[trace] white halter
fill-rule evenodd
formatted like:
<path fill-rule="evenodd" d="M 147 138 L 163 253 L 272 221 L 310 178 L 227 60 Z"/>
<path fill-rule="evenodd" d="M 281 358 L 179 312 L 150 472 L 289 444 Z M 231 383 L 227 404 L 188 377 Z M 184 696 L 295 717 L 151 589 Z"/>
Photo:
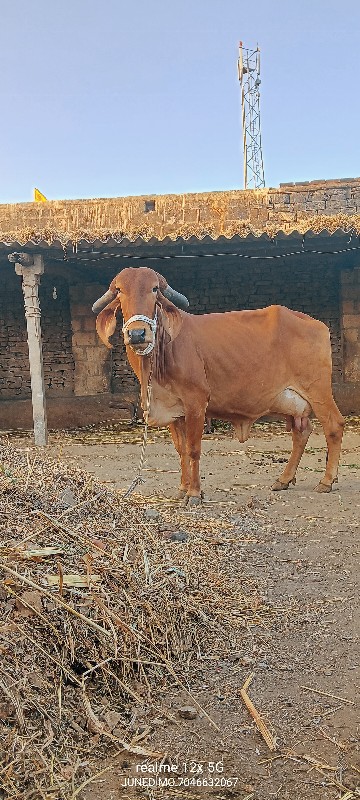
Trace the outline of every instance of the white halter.
<path fill-rule="evenodd" d="M 153 349 L 155 345 L 156 332 L 157 328 L 157 308 L 155 311 L 155 316 L 153 319 L 148 317 L 144 315 L 135 315 L 129 318 L 122 328 L 123 335 L 127 331 L 129 326 L 132 322 L 139 321 L 146 322 L 149 326 L 152 332 L 153 339 L 144 350 L 140 352 L 135 350 L 133 346 L 129 345 L 137 355 L 143 356 L 149 354 Z"/>

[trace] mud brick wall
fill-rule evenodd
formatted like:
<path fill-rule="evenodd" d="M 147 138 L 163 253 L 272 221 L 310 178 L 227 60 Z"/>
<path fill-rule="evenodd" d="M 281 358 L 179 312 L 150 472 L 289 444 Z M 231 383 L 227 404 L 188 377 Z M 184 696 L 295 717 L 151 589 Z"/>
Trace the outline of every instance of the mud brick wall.
<path fill-rule="evenodd" d="M 344 357 L 344 377 L 345 381 L 355 383 L 360 382 L 360 267 L 352 271 L 344 270 L 341 274 L 342 314 Z"/>
<path fill-rule="evenodd" d="M 42 334 L 45 384 L 46 392 L 50 396 L 72 395 L 74 386 L 74 371 L 75 365 L 72 350 L 71 321 L 68 283 L 62 276 L 49 276 L 45 274 L 41 279 L 39 295 L 40 299 Z"/>
<path fill-rule="evenodd" d="M 72 323 L 72 344 L 75 363 L 74 388 L 74 394 L 80 396 L 88 396 L 106 393 L 120 394 L 126 400 L 133 402 L 137 400 L 139 388 L 138 381 L 131 368 L 127 359 L 121 331 L 122 319 L 119 314 L 116 332 L 110 340 L 113 346 L 112 350 L 106 348 L 99 338 L 96 331 L 96 318 L 91 311 L 92 304 L 107 290 L 116 269 L 104 271 L 96 269 L 76 283 L 74 275 L 71 279 L 70 291 Z"/>
<path fill-rule="evenodd" d="M 325 260 L 321 263 L 308 257 L 306 261 L 246 262 L 233 258 L 204 260 L 192 259 L 180 266 L 178 261 L 160 266 L 170 284 L 189 296 L 191 313 L 198 313 L 263 307 L 272 303 L 281 303 L 291 308 L 303 311 L 325 322 L 331 331 L 335 383 L 360 381 L 360 283 L 358 270 L 341 272 Z M 138 398 L 138 383 L 127 360 L 121 332 L 121 317 L 113 338 L 114 349 L 110 352 L 99 340 L 95 328 L 95 318 L 91 312 L 91 305 L 106 289 L 112 277 L 112 271 L 105 275 L 101 269 L 92 270 L 87 280 L 78 278 L 76 274 L 70 276 L 70 288 L 64 278 L 43 275 L 40 293 L 41 300 L 45 381 L 48 395 L 60 397 L 66 395 L 89 396 L 113 392 L 128 400 Z M 0 399 L 30 397 L 30 381 L 23 301 L 19 278 L 8 269 L 4 274 L 4 289 L 0 298 Z M 54 285 L 58 299 L 52 298 Z"/>
<path fill-rule="evenodd" d="M 45 386 L 47 396 L 67 396 L 73 393 L 74 363 L 72 351 L 69 297 L 67 282 L 60 276 L 52 277 L 43 275 L 41 281 L 39 294 L 40 298 Z M 9 265 L 1 272 L 0 317 L 0 399 L 25 399 L 31 396 L 30 378 L 26 327 L 21 280 Z M 56 286 L 56 300 L 52 295 Z"/>
<path fill-rule="evenodd" d="M 82 281 L 69 286 L 70 296 L 71 319 L 72 333 L 72 346 L 75 363 L 74 382 L 74 394 L 78 396 L 94 395 L 110 391 L 111 369 L 111 353 L 100 340 L 96 332 L 95 323 L 96 319 L 91 310 L 92 305 L 96 299 L 104 293 L 108 286 L 91 283 L 87 285 Z"/>
<path fill-rule="evenodd" d="M 126 356 L 126 353 L 121 332 L 121 327 L 119 323 L 116 332 L 112 340 L 113 345 L 111 369 L 111 390 L 113 393 L 120 394 L 126 399 L 135 401 L 139 393 L 139 383 L 131 368 Z"/>

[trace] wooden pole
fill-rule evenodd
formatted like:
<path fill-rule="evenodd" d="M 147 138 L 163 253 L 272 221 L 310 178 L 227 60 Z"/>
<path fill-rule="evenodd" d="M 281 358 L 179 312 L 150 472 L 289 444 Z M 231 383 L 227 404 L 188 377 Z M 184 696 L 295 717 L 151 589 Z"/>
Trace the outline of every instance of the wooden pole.
<path fill-rule="evenodd" d="M 38 290 L 41 275 L 44 271 L 43 257 L 39 255 L 31 256 L 24 258 L 25 254 L 14 254 L 10 260 L 14 260 L 16 274 L 22 275 L 22 288 L 24 297 L 25 313 L 27 330 L 32 398 L 32 403 L 35 445 L 45 446 L 48 442 L 45 391 L 43 365 L 41 329 L 41 316 Z M 15 260 L 19 256 L 19 261 Z"/>

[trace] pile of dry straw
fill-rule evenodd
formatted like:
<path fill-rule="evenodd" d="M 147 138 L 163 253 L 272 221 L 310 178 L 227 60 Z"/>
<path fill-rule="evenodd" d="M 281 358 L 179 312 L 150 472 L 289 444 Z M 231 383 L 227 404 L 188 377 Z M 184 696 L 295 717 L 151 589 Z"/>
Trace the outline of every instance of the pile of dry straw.
<path fill-rule="evenodd" d="M 0 448 L 0 797 L 6 800 L 30 800 L 36 798 L 71 800 L 81 796 L 81 786 L 91 780 L 105 754 L 123 749 L 145 757 L 151 754 L 151 727 L 140 732 L 131 723 L 136 707 L 156 705 L 157 693 L 170 684 L 184 686 L 185 677 L 207 648 L 213 653 L 224 651 L 231 640 L 268 611 L 260 602 L 254 587 L 241 580 L 238 567 L 231 558 L 231 523 L 197 512 L 176 511 L 176 505 L 163 506 L 159 520 L 147 521 L 142 498 L 126 500 L 85 472 L 50 458 L 46 453 L 33 449 L 17 449 L 3 439 Z"/>

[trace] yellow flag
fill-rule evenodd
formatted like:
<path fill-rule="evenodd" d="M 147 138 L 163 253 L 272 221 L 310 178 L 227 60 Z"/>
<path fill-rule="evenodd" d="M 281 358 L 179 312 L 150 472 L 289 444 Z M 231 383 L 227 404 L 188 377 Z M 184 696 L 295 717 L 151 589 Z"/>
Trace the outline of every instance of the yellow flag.
<path fill-rule="evenodd" d="M 47 200 L 47 198 L 36 188 L 34 188 L 34 201 L 37 202 L 46 202 Z"/>

